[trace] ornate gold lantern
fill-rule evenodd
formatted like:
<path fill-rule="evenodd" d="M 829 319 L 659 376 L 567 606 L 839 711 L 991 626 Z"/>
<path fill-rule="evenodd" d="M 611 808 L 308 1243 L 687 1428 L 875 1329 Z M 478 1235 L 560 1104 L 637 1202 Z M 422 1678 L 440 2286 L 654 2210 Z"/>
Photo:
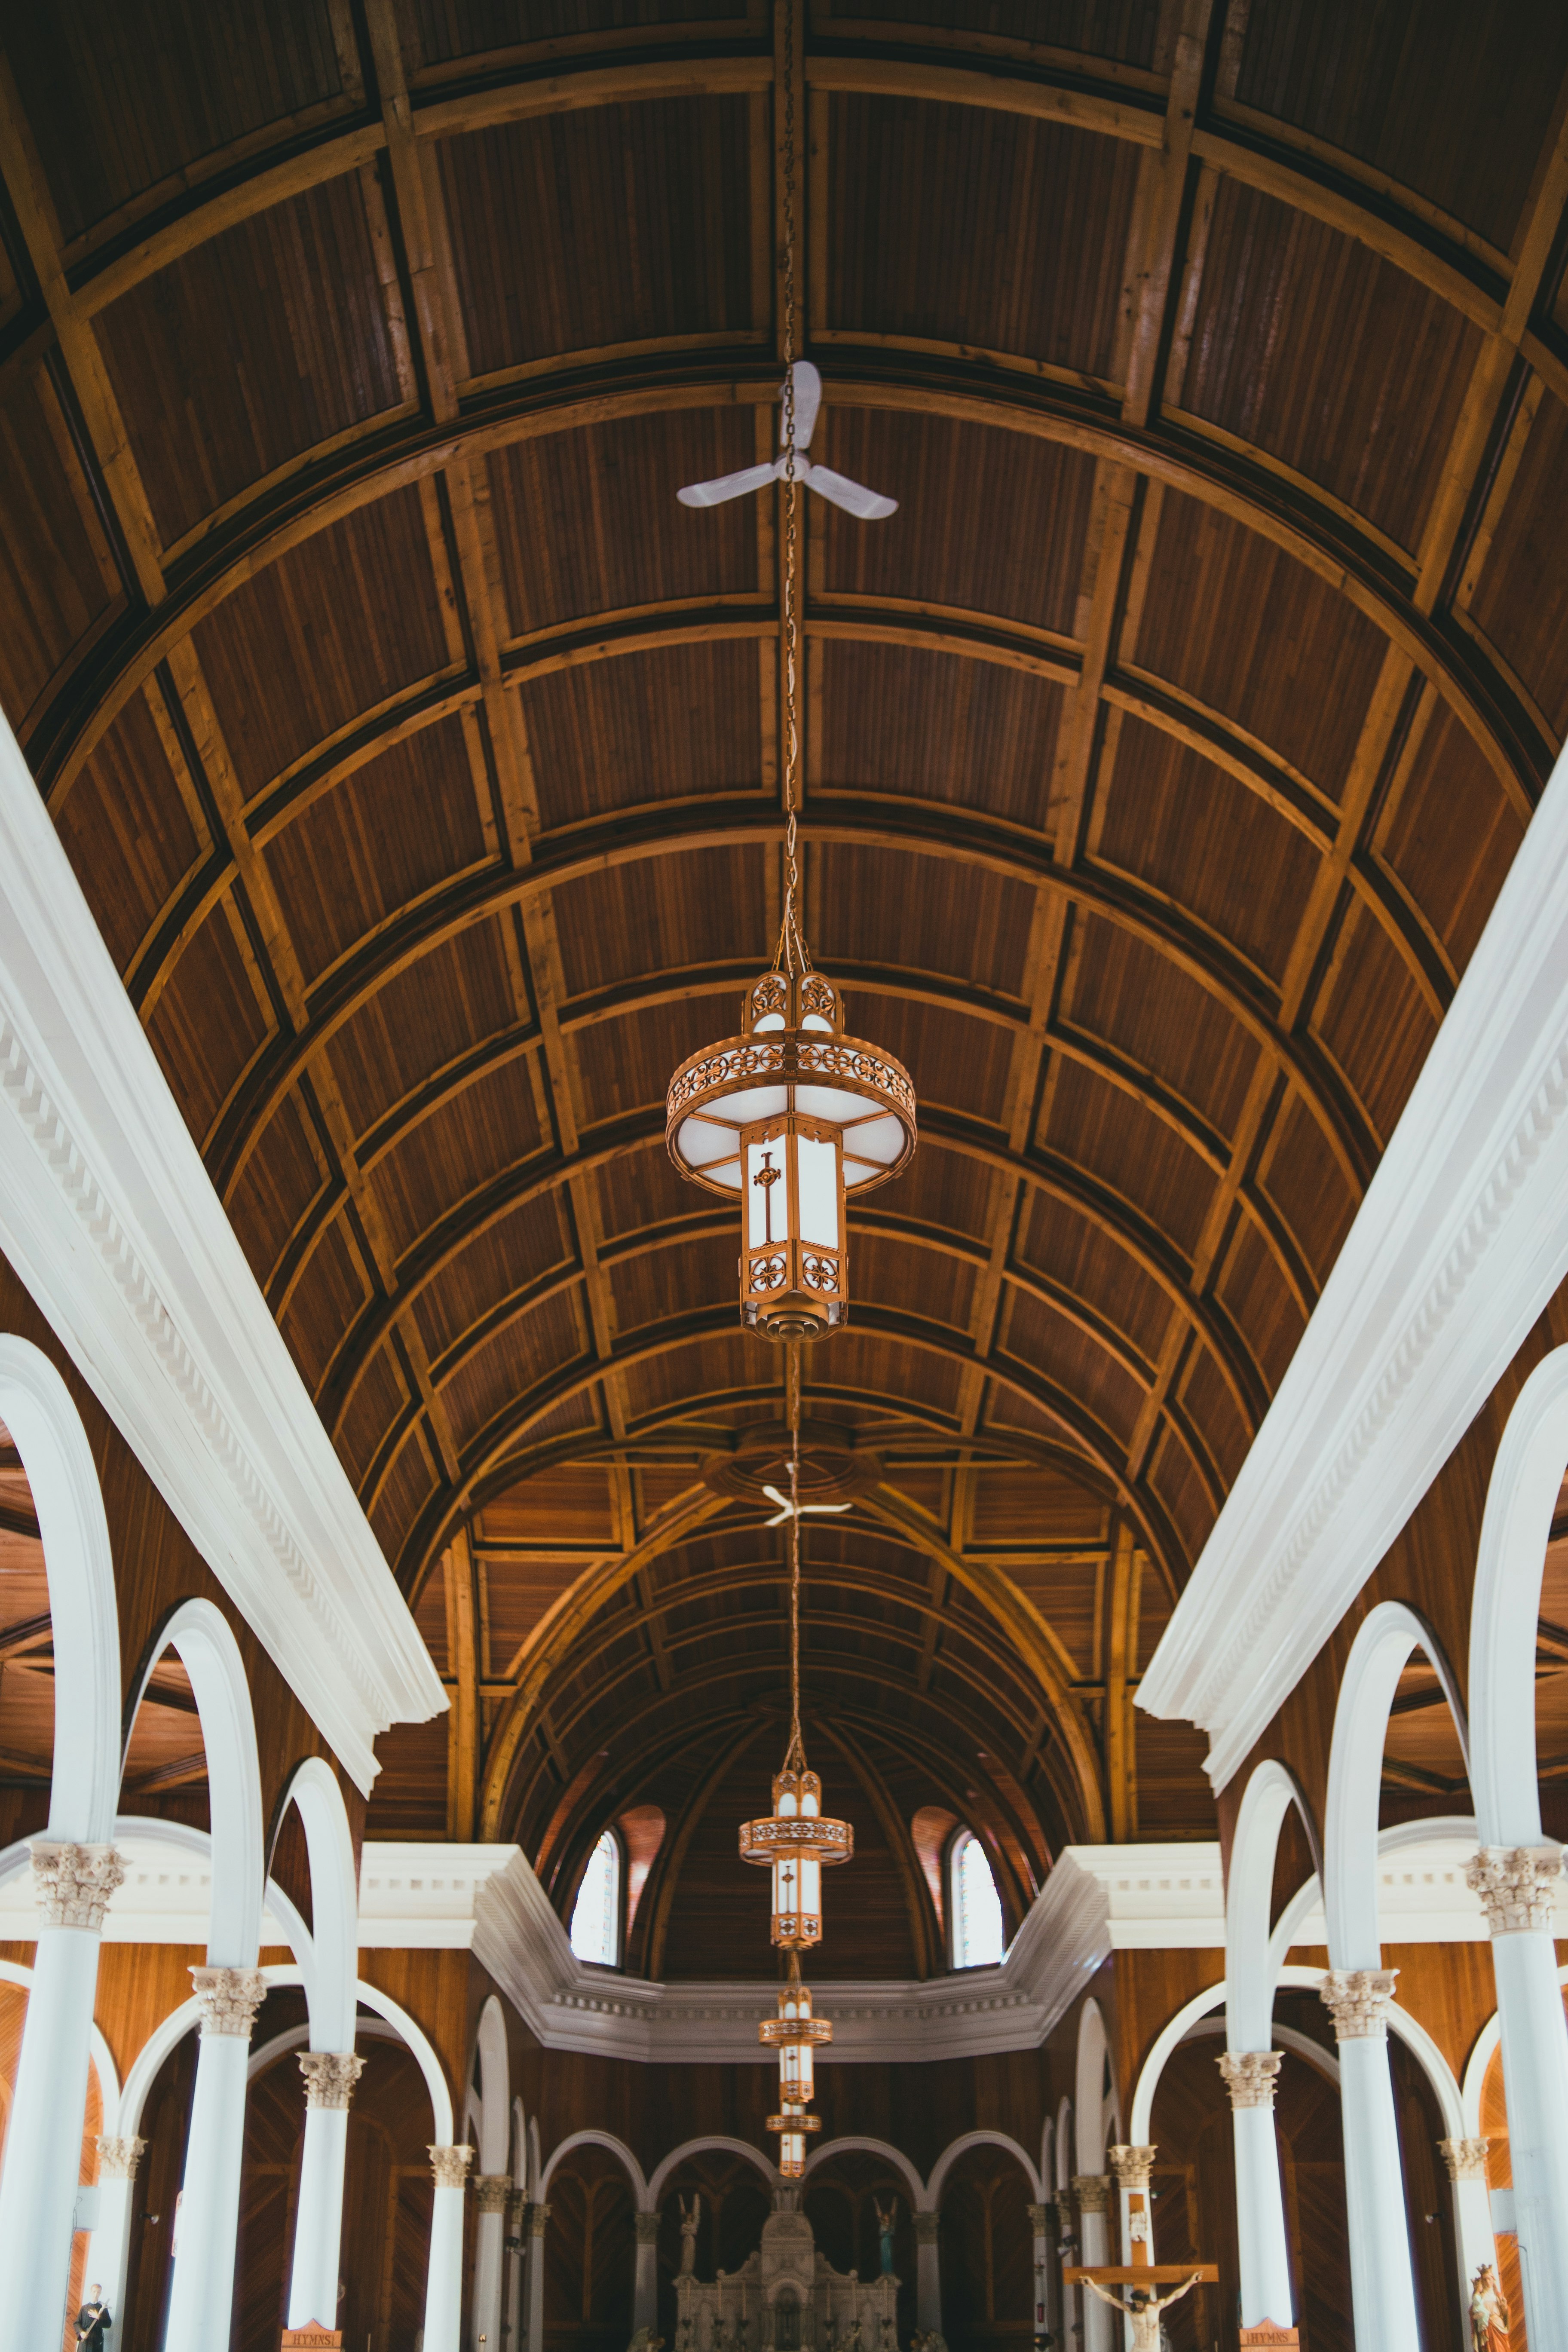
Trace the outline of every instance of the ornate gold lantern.
<path fill-rule="evenodd" d="M 767 2128 L 781 2135 L 779 2170 L 784 2179 L 797 2178 L 804 2172 L 805 2135 L 820 2129 L 820 2118 L 806 2112 L 814 2095 L 814 2047 L 832 2041 L 832 2021 L 812 2016 L 812 1996 L 800 1979 L 798 1953 L 791 1949 L 789 1976 L 778 1990 L 778 2017 L 759 2023 L 759 2042 L 778 2051 L 781 2113 L 767 2119 Z"/>
<path fill-rule="evenodd" d="M 816 1946 L 822 1937 L 821 1870 L 853 1858 L 853 1830 L 847 1822 L 822 1816 L 820 1777 L 805 1768 L 797 1727 L 784 1767 L 773 1781 L 773 1814 L 743 1823 L 740 1832 L 741 1859 L 773 1870 L 772 1942 L 795 1952 Z"/>

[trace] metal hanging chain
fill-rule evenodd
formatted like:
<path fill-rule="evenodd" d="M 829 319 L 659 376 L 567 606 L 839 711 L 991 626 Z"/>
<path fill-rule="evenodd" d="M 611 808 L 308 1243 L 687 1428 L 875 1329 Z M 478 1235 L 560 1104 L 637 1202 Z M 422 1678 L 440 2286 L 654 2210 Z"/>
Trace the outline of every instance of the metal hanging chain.
<path fill-rule="evenodd" d="M 800 1650 L 801 1524 L 798 1507 L 799 1437 L 798 1428 L 793 1433 L 789 1468 L 789 1486 L 791 1512 L 790 1655 L 791 1686 L 791 1735 L 784 1769 L 800 1772 L 805 1769 L 800 1711 Z"/>
<path fill-rule="evenodd" d="M 784 266 L 783 336 L 784 471 L 784 556 L 782 615 L 785 688 L 784 793 L 785 816 L 784 912 L 773 966 L 802 976 L 813 967 L 799 925 L 798 809 L 799 722 L 798 718 L 798 554 L 800 484 L 796 476 L 795 365 L 795 0 L 784 0 L 783 215 Z"/>

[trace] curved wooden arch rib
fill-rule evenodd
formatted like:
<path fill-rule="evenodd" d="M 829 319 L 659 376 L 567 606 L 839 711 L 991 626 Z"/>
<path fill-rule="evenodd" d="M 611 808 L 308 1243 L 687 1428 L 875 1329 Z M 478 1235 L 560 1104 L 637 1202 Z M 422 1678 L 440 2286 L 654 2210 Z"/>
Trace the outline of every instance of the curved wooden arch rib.
<path fill-rule="evenodd" d="M 533 379 L 473 416 L 437 427 L 417 419 L 380 438 L 373 452 L 353 447 L 328 461 L 321 479 L 297 476 L 274 498 L 245 510 L 189 571 L 170 576 L 167 597 L 152 612 L 130 618 L 97 646 L 39 720 L 26 747 L 54 809 L 104 729 L 174 646 L 235 590 L 289 551 L 353 512 L 453 464 L 523 441 L 633 416 L 718 405 L 763 405 L 774 398 L 776 365 L 770 358 L 741 370 L 728 347 L 671 368 L 666 356 L 617 364 L 612 388 L 584 390 L 582 366 L 552 400 L 548 378 Z M 1085 414 L 1080 399 L 1041 379 L 1009 380 L 954 359 L 901 352 L 868 375 L 864 348 L 837 346 L 845 367 L 824 385 L 828 404 L 935 415 L 1049 440 L 1149 477 L 1227 515 L 1295 558 L 1359 608 L 1432 682 L 1471 733 L 1515 803 L 1528 811 L 1544 782 L 1552 752 L 1468 637 L 1453 642 L 1390 576 L 1386 556 L 1322 505 L 1309 528 L 1300 497 L 1220 446 Z"/>

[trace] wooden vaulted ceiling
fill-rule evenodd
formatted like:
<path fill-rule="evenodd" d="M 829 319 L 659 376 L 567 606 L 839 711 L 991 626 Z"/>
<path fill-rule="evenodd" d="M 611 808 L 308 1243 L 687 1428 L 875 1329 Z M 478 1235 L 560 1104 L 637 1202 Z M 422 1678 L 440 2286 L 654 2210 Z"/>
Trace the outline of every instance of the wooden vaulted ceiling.
<path fill-rule="evenodd" d="M 882 1483 L 808 1543 L 808 1688 L 863 1844 L 873 1973 L 938 1958 L 908 1822 L 921 1805 L 975 1820 L 1016 1909 L 1067 1837 L 1205 1832 L 1196 1743 L 1134 1717 L 1131 1695 L 1300 1335 L 1522 835 L 1568 719 L 1568 299 L 1563 294 L 1568 15 L 1547 0 L 77 0 L 11 16 L 0 95 L 0 693 L 185 1118 L 458 1702 L 447 1725 L 392 1737 L 372 1832 L 521 1834 L 564 1905 L 593 1836 L 619 1806 L 659 1806 L 669 1825 L 647 1888 L 645 1960 L 732 1884 L 731 1786 L 766 1780 L 782 1661 L 779 1537 L 700 1483 L 702 1460 L 784 1408 L 779 1358 L 736 1328 L 731 1217 L 677 1181 L 661 1151 L 662 1091 L 684 1055 L 729 1029 L 778 916 L 777 545 L 771 499 L 691 514 L 675 487 L 772 453 L 781 320 L 776 142 L 791 94 L 802 213 L 801 330 L 827 386 L 814 455 L 901 501 L 870 528 L 809 501 L 805 884 L 808 932 L 863 1033 L 906 1059 L 922 1104 L 915 1167 L 855 1213 L 852 1328 L 806 1359 L 805 1411 L 874 1448 Z"/>

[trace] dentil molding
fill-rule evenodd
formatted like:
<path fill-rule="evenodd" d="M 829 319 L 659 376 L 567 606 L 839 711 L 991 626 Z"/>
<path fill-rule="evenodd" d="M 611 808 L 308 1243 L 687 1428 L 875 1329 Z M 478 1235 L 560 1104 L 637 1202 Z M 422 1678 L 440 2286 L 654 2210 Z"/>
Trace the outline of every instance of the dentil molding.
<path fill-rule="evenodd" d="M 1568 1269 L 1568 754 L 1559 762 L 1316 1307 L 1136 1696 L 1152 1715 L 1194 1722 L 1211 1736 L 1206 1769 L 1215 1791 L 1225 1787 L 1400 1532 Z"/>

